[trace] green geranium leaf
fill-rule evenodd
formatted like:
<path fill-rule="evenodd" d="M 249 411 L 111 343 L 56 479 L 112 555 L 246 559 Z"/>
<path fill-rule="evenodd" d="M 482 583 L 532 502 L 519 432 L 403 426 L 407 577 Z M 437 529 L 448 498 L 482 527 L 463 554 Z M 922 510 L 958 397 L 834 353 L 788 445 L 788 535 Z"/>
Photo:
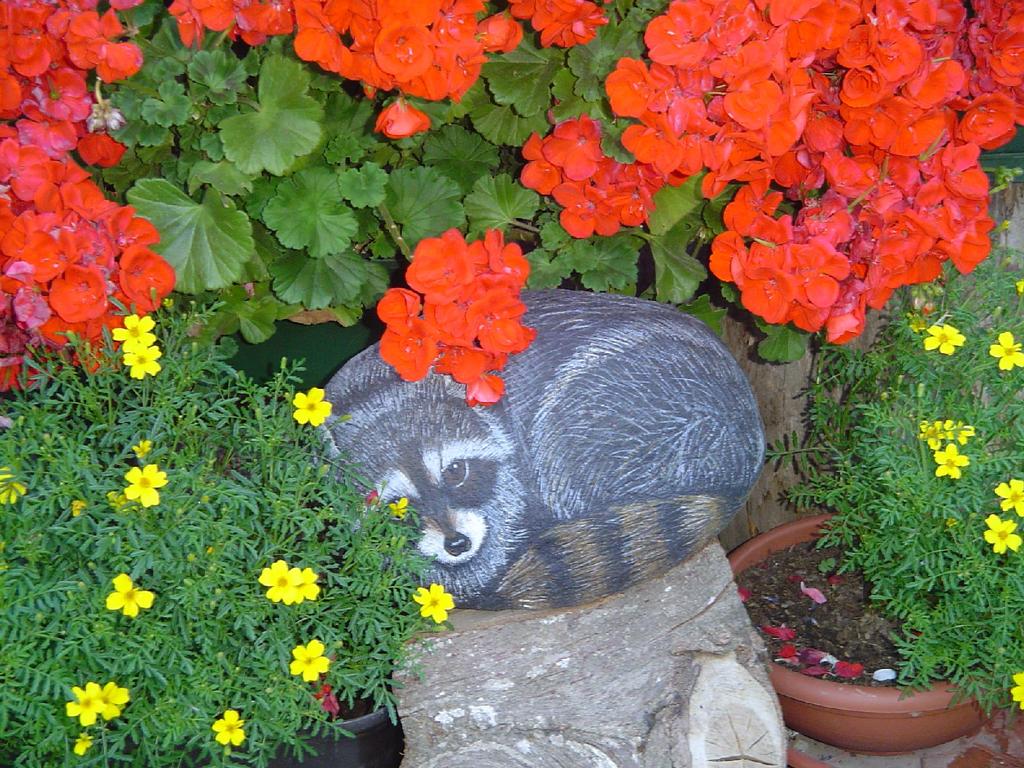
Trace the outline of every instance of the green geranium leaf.
<path fill-rule="evenodd" d="M 624 120 L 611 120 L 607 118 L 602 118 L 603 133 L 601 139 L 602 151 L 608 156 L 620 163 L 629 164 L 636 162 L 635 156 L 622 145 L 621 138 L 630 121 Z"/>
<path fill-rule="evenodd" d="M 346 161 L 359 161 L 366 153 L 366 146 L 358 137 L 351 135 L 342 135 L 332 138 L 327 144 L 324 151 L 324 158 L 327 163 L 334 165 L 344 165 Z"/>
<path fill-rule="evenodd" d="M 463 208 L 459 201 L 462 195 L 457 184 L 434 168 L 422 166 L 413 168 L 395 170 L 390 174 L 385 203 L 394 220 L 400 225 L 403 237 L 412 248 L 421 238 L 437 236 L 451 227 L 461 227 L 465 218 Z"/>
<path fill-rule="evenodd" d="M 738 186 L 734 184 L 729 184 L 722 192 L 714 198 L 706 202 L 702 212 L 702 220 L 712 236 L 719 234 L 725 230 L 725 226 L 722 218 L 724 209 L 733 198 Z"/>
<path fill-rule="evenodd" d="M 206 133 L 199 139 L 199 147 L 207 156 L 210 161 L 217 162 L 224 159 L 223 146 L 218 135 L 211 133 Z"/>
<path fill-rule="evenodd" d="M 544 248 L 550 251 L 556 252 L 572 241 L 572 237 L 561 225 L 557 219 L 547 221 L 541 226 L 540 230 L 541 241 Z"/>
<path fill-rule="evenodd" d="M 191 110 L 191 101 L 185 94 L 184 87 L 175 80 L 168 80 L 161 83 L 158 90 L 161 99 L 148 98 L 142 103 L 141 112 L 142 118 L 148 122 L 167 127 L 182 125 L 188 121 Z"/>
<path fill-rule="evenodd" d="M 687 251 L 698 230 L 700 224 L 690 219 L 685 219 L 663 235 L 651 238 L 650 245 L 655 264 L 655 282 L 658 301 L 676 304 L 685 303 L 691 299 L 700 283 L 708 276 L 704 266 Z"/>
<path fill-rule="evenodd" d="M 564 279 L 568 277 L 573 271 L 572 267 L 562 255 L 543 249 L 535 249 L 525 255 L 530 264 L 530 272 L 527 283 L 528 288 L 535 290 L 559 287 Z"/>
<path fill-rule="evenodd" d="M 625 57 L 639 57 L 643 49 L 639 28 L 626 19 L 617 24 L 608 24 L 599 29 L 594 40 L 586 45 L 575 46 L 568 52 L 568 67 L 577 78 L 574 88 L 576 94 L 587 101 L 593 102 L 601 100 L 605 95 L 604 82 L 608 74 L 613 71 L 619 59 Z"/>
<path fill-rule="evenodd" d="M 220 135 L 227 158 L 237 165 L 243 173 L 255 174 L 265 170 L 276 175 L 282 175 L 298 158 L 311 152 L 320 143 L 323 112 L 319 103 L 306 94 L 309 76 L 302 64 L 279 56 L 269 56 L 264 61 L 260 70 L 258 90 L 259 107 L 255 110 L 224 119 L 220 124 Z"/>
<path fill-rule="evenodd" d="M 709 326 L 716 334 L 721 335 L 722 331 L 721 325 L 723 317 L 727 314 L 727 310 L 714 306 L 711 302 L 710 297 L 706 294 L 702 294 L 697 296 L 690 302 L 680 307 L 685 312 L 699 319 Z"/>
<path fill-rule="evenodd" d="M 577 81 L 570 69 L 561 69 L 556 75 L 553 82 L 552 93 L 557 102 L 551 109 L 551 113 L 556 121 L 560 122 L 584 114 L 603 122 L 609 122 L 614 118 L 604 99 L 587 100 L 578 95 L 575 91 Z"/>
<path fill-rule="evenodd" d="M 251 192 L 253 178 L 239 171 L 237 167 L 227 161 L 220 161 L 215 163 L 203 160 L 198 160 L 191 165 L 188 181 L 189 195 L 193 194 L 198 187 L 204 184 L 208 184 L 224 194 L 229 195 L 236 195 Z"/>
<path fill-rule="evenodd" d="M 675 187 L 666 185 L 655 194 L 653 200 L 655 208 L 649 215 L 648 228 L 652 235 L 659 236 L 664 235 L 684 219 L 691 218 L 699 225 L 704 199 L 701 193 L 701 184 L 702 174 L 697 174 L 689 179 L 683 184 Z"/>
<path fill-rule="evenodd" d="M 247 87 L 247 74 L 244 66 L 237 57 L 228 55 L 224 50 L 219 48 L 211 51 L 200 51 L 195 53 L 189 65 L 188 70 L 193 95 L 219 105 L 230 104 L 235 102 L 239 93 Z"/>
<path fill-rule="evenodd" d="M 575 270 L 580 273 L 583 286 L 591 290 L 600 291 L 624 290 L 636 283 L 638 254 L 643 241 L 631 235 L 618 234 L 610 237 L 594 237 L 584 240 L 577 240 L 565 249 L 566 256 L 570 259 Z"/>
<path fill-rule="evenodd" d="M 221 288 L 236 281 L 253 252 L 253 243 L 251 223 L 245 213 L 223 203 L 219 194 L 209 190 L 201 203 L 197 203 L 165 179 L 141 179 L 128 191 L 127 198 L 138 214 L 150 220 L 160 232 L 161 240 L 154 248 L 171 264 L 177 274 L 176 291 L 191 293 Z"/>
<path fill-rule="evenodd" d="M 553 79 L 564 63 L 564 52 L 557 48 L 536 49 L 529 41 L 525 40 L 510 53 L 494 56 L 482 67 L 482 73 L 495 100 L 499 105 L 510 106 L 520 115 L 526 117 L 543 113 L 551 104 L 550 92 Z"/>
<path fill-rule="evenodd" d="M 275 333 L 276 323 L 285 304 L 270 294 L 228 306 L 237 315 L 240 333 L 247 342 L 255 344 L 268 340 Z"/>
<path fill-rule="evenodd" d="M 499 164 L 498 149 L 476 133 L 472 133 L 457 125 L 444 126 L 440 131 L 430 133 L 424 143 L 423 163 L 436 168 L 458 183 L 463 192 L 469 192 L 476 180 L 490 173 Z"/>
<path fill-rule="evenodd" d="M 536 192 L 523 187 L 517 183 L 507 174 L 501 174 L 495 177 L 485 176 L 478 180 L 464 202 L 466 214 L 470 224 L 470 233 L 480 234 L 487 229 L 505 229 L 517 219 L 531 219 L 539 207 L 540 199 Z"/>
<path fill-rule="evenodd" d="M 301 253 L 293 252 L 270 267 L 273 277 L 273 290 L 280 299 L 289 304 L 300 304 L 309 309 L 319 309 L 336 304 L 349 304 L 358 301 L 366 283 L 381 280 L 381 272 L 386 277 L 386 273 L 381 265 L 368 262 L 352 251 L 338 254 L 331 254 L 319 259 L 311 259 Z"/>
<path fill-rule="evenodd" d="M 365 163 L 359 168 L 350 168 L 339 174 L 337 180 L 337 185 L 342 196 L 357 208 L 366 208 L 378 205 L 384 200 L 388 174 L 379 166 L 374 163 Z"/>
<path fill-rule="evenodd" d="M 359 226 L 354 213 L 341 201 L 335 174 L 324 168 L 313 168 L 302 171 L 279 185 L 275 196 L 271 198 L 263 210 L 262 219 L 276 234 L 281 243 L 290 248 L 307 249 L 312 257 L 320 258 L 328 254 L 343 252 L 348 247 Z"/>
<path fill-rule="evenodd" d="M 521 146 L 533 132 L 544 134 L 550 128 L 543 112 L 527 117 L 520 117 L 511 107 L 492 104 L 484 94 L 475 101 L 469 112 L 474 128 L 490 142 L 497 145 Z"/>
<path fill-rule="evenodd" d="M 788 325 L 773 325 L 763 324 L 762 327 L 767 337 L 758 343 L 758 354 L 765 360 L 769 362 L 791 362 L 802 358 L 807 349 L 809 334 L 800 331 Z"/>
<path fill-rule="evenodd" d="M 154 71 L 149 67 L 161 67 L 157 78 L 153 82 L 164 82 L 163 78 L 171 79 L 183 73 L 190 58 L 190 51 L 181 41 L 177 28 L 177 23 L 171 16 L 167 15 L 163 19 L 157 32 L 148 40 L 141 40 L 140 45 L 145 63 L 141 74 L 149 75 Z"/>

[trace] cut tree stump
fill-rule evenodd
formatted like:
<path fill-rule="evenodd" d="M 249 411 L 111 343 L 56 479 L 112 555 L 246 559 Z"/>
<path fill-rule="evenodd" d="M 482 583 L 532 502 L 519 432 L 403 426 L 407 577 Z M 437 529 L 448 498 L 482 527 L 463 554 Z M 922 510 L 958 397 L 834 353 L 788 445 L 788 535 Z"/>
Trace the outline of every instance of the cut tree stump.
<path fill-rule="evenodd" d="M 766 674 L 764 645 L 756 634 L 741 603 L 721 546 L 714 542 L 664 576 L 589 605 L 551 611 L 453 612 L 454 630 L 423 640 L 422 677 L 403 680 L 399 708 L 407 742 L 403 768 L 752 768 L 785 765 L 785 742 L 780 712 Z"/>

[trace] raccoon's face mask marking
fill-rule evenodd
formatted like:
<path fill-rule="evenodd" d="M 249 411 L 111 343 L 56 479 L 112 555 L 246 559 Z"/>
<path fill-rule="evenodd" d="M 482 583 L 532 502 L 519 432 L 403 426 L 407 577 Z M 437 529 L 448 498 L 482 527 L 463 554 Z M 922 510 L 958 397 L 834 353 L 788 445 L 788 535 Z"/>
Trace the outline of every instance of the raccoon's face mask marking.
<path fill-rule="evenodd" d="M 458 599 L 479 593 L 501 573 L 523 536 L 520 525 L 526 505 L 525 470 L 519 465 L 512 438 L 499 412 L 466 408 L 463 391 L 439 377 L 430 377 L 412 385 L 372 390 L 372 397 L 347 405 L 348 420 L 331 423 L 331 436 L 335 447 L 376 489 L 383 505 L 405 497 L 418 516 L 420 531 L 415 547 L 434 561 L 428 579 L 442 584 Z"/>
<path fill-rule="evenodd" d="M 399 469 L 389 472 L 379 492 L 385 502 L 405 496 L 420 513 L 423 535 L 417 546 L 422 553 L 447 565 L 457 565 L 471 560 L 480 550 L 489 532 L 486 518 L 476 508 L 487 503 L 492 494 L 498 469 L 494 462 L 486 458 L 454 457 L 454 449 L 469 449 L 461 440 L 459 445 L 446 446 L 443 450 L 425 450 L 422 455 L 422 474 L 415 480 Z"/>

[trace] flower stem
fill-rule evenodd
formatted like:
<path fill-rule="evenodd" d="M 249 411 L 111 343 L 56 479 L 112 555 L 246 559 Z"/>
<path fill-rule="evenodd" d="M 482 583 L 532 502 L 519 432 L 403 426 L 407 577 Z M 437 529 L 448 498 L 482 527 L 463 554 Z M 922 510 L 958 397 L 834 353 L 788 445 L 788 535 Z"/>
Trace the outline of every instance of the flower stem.
<path fill-rule="evenodd" d="M 534 225 L 518 220 L 513 220 L 510 222 L 511 226 L 533 233 L 538 234 L 540 233 L 540 229 Z"/>
<path fill-rule="evenodd" d="M 412 252 L 407 243 L 403 237 L 400 229 L 385 204 L 381 203 L 377 208 L 384 222 L 389 234 L 401 252 L 409 262 L 412 258 Z"/>

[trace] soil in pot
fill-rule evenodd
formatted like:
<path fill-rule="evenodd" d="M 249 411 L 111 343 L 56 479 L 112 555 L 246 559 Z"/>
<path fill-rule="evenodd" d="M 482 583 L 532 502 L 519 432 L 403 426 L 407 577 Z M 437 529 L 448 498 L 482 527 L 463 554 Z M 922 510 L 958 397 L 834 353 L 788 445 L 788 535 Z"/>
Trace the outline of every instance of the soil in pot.
<path fill-rule="evenodd" d="M 977 731 L 984 719 L 974 700 L 957 700 L 954 687 L 939 680 L 925 690 L 910 692 L 889 686 L 871 685 L 863 670 L 838 683 L 840 664 L 852 664 L 844 660 L 818 660 L 814 674 L 800 673 L 794 667 L 813 663 L 798 657 L 796 630 L 823 624 L 816 613 L 829 604 L 828 588 L 843 582 L 828 584 L 829 567 L 818 570 L 818 582 L 823 578 L 827 587 L 810 586 L 804 578 L 804 589 L 800 588 L 800 573 L 775 566 L 782 580 L 795 585 L 796 593 L 779 589 L 778 605 L 785 601 L 800 606 L 797 595 L 813 603 L 814 591 L 821 590 L 818 607 L 810 608 L 809 603 L 789 620 L 797 627 L 786 627 L 784 636 L 777 638 L 782 624 L 764 625 L 779 658 L 796 656 L 795 662 L 769 664 L 769 676 L 779 698 L 785 721 L 789 727 L 819 741 L 851 751 L 873 754 L 895 754 L 933 746 Z M 829 518 L 828 514 L 796 519 L 751 539 L 728 555 L 736 579 L 742 584 L 752 585 L 746 571 L 771 571 L 772 556 L 796 544 L 812 542 Z M 855 594 L 862 599 L 853 601 L 863 608 L 867 604 L 863 584 L 855 582 Z M 771 621 L 780 621 L 777 606 L 769 599 Z M 843 615 L 835 627 L 857 622 Z M 871 632 L 853 632 L 853 638 L 867 636 Z M 841 598 L 832 598 L 833 608 L 838 608 Z M 893 634 L 898 628 L 886 628 L 884 634 Z M 812 569 L 802 568 L 805 578 Z M 766 561 L 770 564 L 764 570 L 759 566 Z M 809 613 L 815 621 L 804 621 Z M 807 552 L 816 551 L 808 544 Z"/>
<path fill-rule="evenodd" d="M 871 675 L 878 670 L 896 670 L 899 656 L 891 637 L 899 632 L 899 625 L 870 609 L 867 586 L 859 573 L 835 573 L 842 554 L 840 549 L 819 549 L 810 541 L 774 553 L 765 560 L 739 574 L 737 582 L 752 622 L 762 634 L 774 660 L 800 672 L 839 681 L 847 680 L 859 685 L 892 686 L 892 681 L 875 681 Z M 822 663 L 817 650 L 847 664 L 838 666 L 828 658 Z M 817 590 L 826 602 L 819 603 L 800 588 L 810 591 Z"/>

